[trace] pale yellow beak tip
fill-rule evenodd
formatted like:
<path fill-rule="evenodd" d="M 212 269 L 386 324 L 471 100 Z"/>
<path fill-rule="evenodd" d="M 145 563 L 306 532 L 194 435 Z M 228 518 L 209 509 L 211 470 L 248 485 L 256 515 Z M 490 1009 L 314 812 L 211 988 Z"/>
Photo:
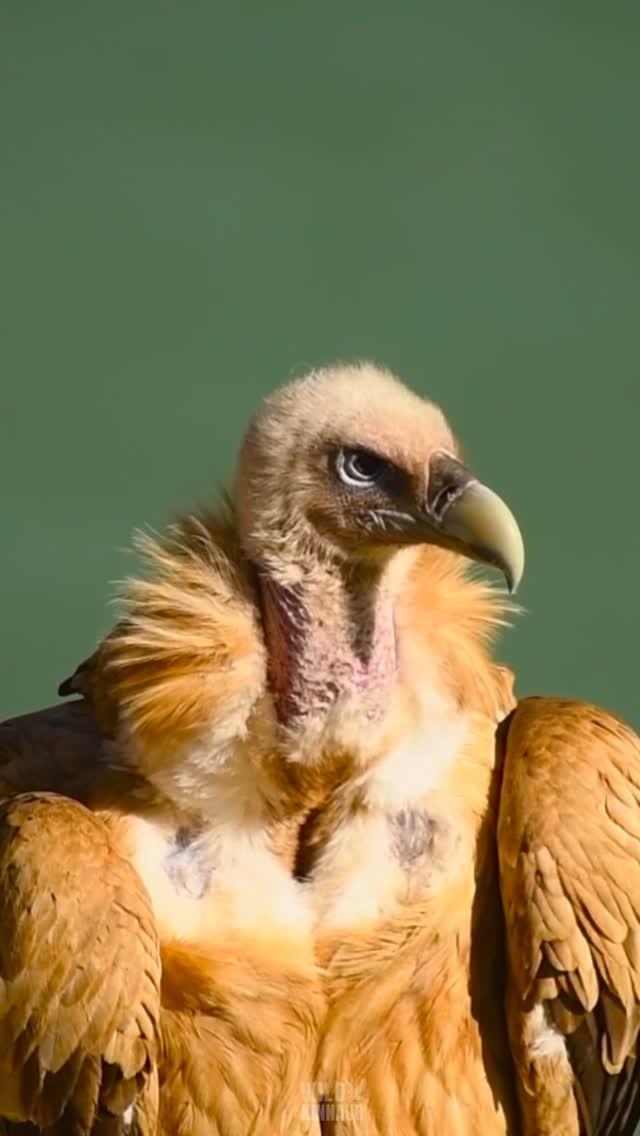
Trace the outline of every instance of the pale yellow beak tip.
<path fill-rule="evenodd" d="M 502 499 L 488 487 L 477 481 L 471 481 L 458 498 L 452 502 L 443 519 L 443 529 L 451 536 L 469 549 L 469 553 L 476 559 L 494 566 L 503 572 L 510 594 L 516 593 L 524 572 L 525 556 L 524 540 L 514 515 Z"/>

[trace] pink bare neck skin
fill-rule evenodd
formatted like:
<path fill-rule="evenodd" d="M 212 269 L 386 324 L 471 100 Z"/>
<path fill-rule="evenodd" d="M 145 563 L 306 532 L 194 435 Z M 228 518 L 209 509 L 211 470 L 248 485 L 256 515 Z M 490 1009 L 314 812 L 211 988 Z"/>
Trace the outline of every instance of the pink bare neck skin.
<path fill-rule="evenodd" d="M 281 584 L 270 574 L 259 572 L 264 628 L 269 657 L 269 682 L 279 719 L 284 724 L 330 707 L 340 696 L 367 690 L 370 709 L 376 704 L 378 692 L 381 706 L 397 667 L 396 640 L 393 613 L 393 603 L 384 568 L 359 566 L 346 569 L 333 566 L 294 585 Z"/>

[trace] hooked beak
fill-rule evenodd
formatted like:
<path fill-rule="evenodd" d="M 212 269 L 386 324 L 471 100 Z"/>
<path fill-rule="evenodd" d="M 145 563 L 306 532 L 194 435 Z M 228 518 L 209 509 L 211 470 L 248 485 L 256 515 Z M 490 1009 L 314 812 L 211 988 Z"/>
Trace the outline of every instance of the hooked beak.
<path fill-rule="evenodd" d="M 514 516 L 503 500 L 489 488 L 478 481 L 460 461 L 444 453 L 435 453 L 430 460 L 427 497 L 418 526 L 422 529 L 424 542 L 436 544 L 453 550 L 471 559 L 496 567 L 503 573 L 508 589 L 512 594 L 517 588 L 523 575 L 525 558 L 523 538 Z"/>

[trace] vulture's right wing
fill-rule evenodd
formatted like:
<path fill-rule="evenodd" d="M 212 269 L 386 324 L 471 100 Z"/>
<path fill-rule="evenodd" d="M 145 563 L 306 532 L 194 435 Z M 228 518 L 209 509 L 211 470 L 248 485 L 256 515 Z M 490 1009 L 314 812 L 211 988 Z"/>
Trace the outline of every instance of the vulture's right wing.
<path fill-rule="evenodd" d="M 148 895 L 132 867 L 114 848 L 106 823 L 76 802 L 54 794 L 20 794 L 0 805 L 0 1116 L 12 1122 L 30 1122 L 58 1134 L 153 1134 L 157 1109 L 156 1054 L 160 975 L 159 947 Z"/>
<path fill-rule="evenodd" d="M 110 808 L 132 795 L 140 806 L 154 795 L 151 788 L 144 778 L 134 767 L 122 760 L 112 742 L 105 737 L 96 720 L 94 708 L 85 700 L 74 700 L 0 722 L 0 798 L 13 796 L 22 792 L 53 792 L 81 801 L 92 809 Z"/>

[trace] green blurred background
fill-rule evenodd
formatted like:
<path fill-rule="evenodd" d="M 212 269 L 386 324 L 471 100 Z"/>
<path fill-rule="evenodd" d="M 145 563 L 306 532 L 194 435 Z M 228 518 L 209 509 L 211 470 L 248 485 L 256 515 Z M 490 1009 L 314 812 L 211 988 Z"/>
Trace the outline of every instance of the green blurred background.
<path fill-rule="evenodd" d="M 637 422 L 640 405 L 640 8 L 635 4 L 482 1 L 219 4 L 199 2 L 4 0 L 1 16 L 2 210 L 2 683 L 1 709 L 6 715 L 43 704 L 110 622 L 112 582 L 132 569 L 126 547 L 136 524 L 160 524 L 180 508 L 208 497 L 229 472 L 242 428 L 261 393 L 303 368 L 339 357 L 373 356 L 443 403 L 479 473 L 512 503 L 526 534 L 529 560 L 521 598 L 529 613 L 503 643 L 503 655 L 518 667 L 520 691 L 556 692 L 598 700 L 640 724 L 637 699 Z"/>

